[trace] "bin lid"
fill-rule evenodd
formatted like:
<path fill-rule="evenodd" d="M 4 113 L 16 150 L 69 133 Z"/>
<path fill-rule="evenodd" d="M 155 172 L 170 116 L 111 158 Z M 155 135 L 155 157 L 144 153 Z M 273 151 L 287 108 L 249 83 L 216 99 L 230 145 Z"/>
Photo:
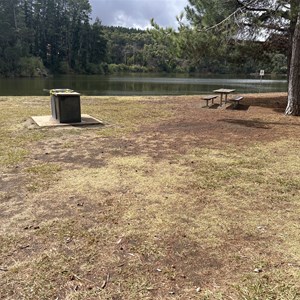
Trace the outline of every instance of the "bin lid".
<path fill-rule="evenodd" d="M 64 93 L 66 92 L 60 92 L 58 93 L 54 93 L 51 95 L 58 96 L 80 96 L 80 93 L 74 92 Z"/>
<path fill-rule="evenodd" d="M 70 89 L 51 89 L 50 91 L 50 95 L 61 96 L 61 95 L 70 96 L 68 95 L 74 96 L 78 96 L 81 94 L 79 93 L 78 93 Z"/>

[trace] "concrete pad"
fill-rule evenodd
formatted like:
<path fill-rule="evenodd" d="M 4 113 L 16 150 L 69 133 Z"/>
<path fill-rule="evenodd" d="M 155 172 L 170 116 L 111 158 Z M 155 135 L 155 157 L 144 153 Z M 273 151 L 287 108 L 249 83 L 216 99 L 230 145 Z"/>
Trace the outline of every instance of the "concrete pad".
<path fill-rule="evenodd" d="M 101 121 L 91 116 L 86 114 L 82 114 L 81 117 L 81 122 L 71 123 L 59 123 L 59 121 L 51 116 L 33 116 L 31 117 L 34 122 L 40 127 L 57 127 L 74 126 L 78 126 L 97 125 L 103 125 L 105 124 Z"/>

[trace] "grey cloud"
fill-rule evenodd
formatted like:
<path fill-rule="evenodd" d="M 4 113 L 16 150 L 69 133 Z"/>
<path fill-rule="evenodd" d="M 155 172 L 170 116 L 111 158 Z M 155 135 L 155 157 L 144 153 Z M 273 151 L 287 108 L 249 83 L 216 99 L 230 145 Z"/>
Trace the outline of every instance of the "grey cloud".
<path fill-rule="evenodd" d="M 111 25 L 129 27 L 145 28 L 150 25 L 150 19 L 154 18 L 157 23 L 162 26 L 168 26 L 177 27 L 176 17 L 184 8 L 187 4 L 188 0 L 89 0 L 92 6 L 93 12 L 92 14 L 93 18 L 99 17 L 103 24 L 104 25 Z"/>

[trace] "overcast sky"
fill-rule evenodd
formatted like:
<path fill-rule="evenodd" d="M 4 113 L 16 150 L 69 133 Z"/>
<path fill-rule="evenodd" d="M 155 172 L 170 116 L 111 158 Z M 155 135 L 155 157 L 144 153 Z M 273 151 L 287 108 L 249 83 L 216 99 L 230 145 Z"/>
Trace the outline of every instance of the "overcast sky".
<path fill-rule="evenodd" d="M 93 10 L 92 14 L 93 20 L 97 17 L 101 20 L 103 25 L 110 25 L 144 29 L 150 25 L 150 19 L 154 18 L 159 25 L 164 27 L 169 26 L 176 28 L 177 26 L 176 15 L 177 17 L 187 4 L 188 0 L 90 0 Z"/>

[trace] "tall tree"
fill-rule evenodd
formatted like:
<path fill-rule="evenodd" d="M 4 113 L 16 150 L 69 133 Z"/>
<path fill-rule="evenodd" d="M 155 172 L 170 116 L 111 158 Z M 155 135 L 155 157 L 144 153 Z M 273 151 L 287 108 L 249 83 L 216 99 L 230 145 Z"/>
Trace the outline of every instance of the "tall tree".
<path fill-rule="evenodd" d="M 12 0 L 2 0 L 0 3 L 0 74 L 7 75 L 13 74 L 14 70 L 18 69 L 19 58 L 21 54 L 21 48 L 18 22 L 19 20 L 18 1 Z"/>
<path fill-rule="evenodd" d="M 101 24 L 101 21 L 97 18 L 93 24 L 91 28 L 90 37 L 89 36 L 90 40 L 89 46 L 90 44 L 89 53 L 89 61 L 94 64 L 98 64 L 104 61 L 106 57 L 107 41 L 105 37 L 104 36 L 103 28 Z"/>
<path fill-rule="evenodd" d="M 286 114 L 291 115 L 295 115 L 300 116 L 300 65 L 299 61 L 300 57 L 300 0 L 291 0 L 290 15 L 291 20 L 290 21 L 290 45 L 291 53 L 289 63 L 289 74 L 288 97 L 288 104 L 286 110 Z"/>

